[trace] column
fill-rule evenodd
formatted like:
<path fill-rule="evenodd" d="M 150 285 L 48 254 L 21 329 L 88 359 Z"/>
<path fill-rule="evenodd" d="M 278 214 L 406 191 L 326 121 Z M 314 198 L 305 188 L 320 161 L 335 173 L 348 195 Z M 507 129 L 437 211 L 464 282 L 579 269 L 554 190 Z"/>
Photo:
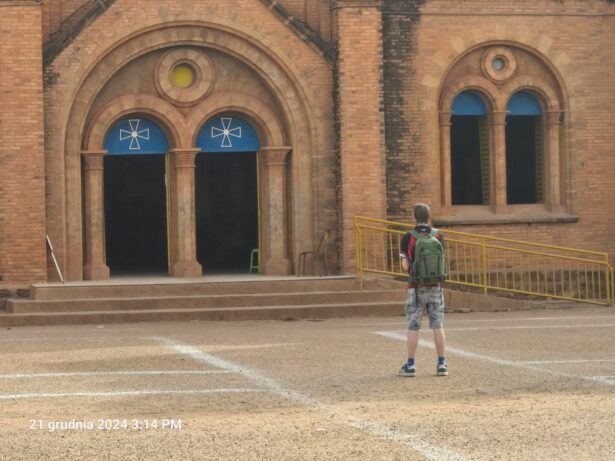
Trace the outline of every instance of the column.
<path fill-rule="evenodd" d="M 261 248 L 261 273 L 268 275 L 286 275 L 292 273 L 292 265 L 288 255 L 288 238 L 289 232 L 287 220 L 286 174 L 287 158 L 291 147 L 268 147 L 260 150 L 258 154 L 262 165 L 261 183 L 262 235 L 263 248 Z"/>
<path fill-rule="evenodd" d="M 167 171 L 167 187 L 170 187 L 169 194 L 169 233 L 168 237 L 170 256 L 169 274 L 174 277 L 200 277 L 203 272 L 202 266 L 197 262 L 196 255 L 195 191 L 195 158 L 200 149 L 194 148 L 192 149 L 174 149 L 169 152 L 169 171 Z"/>
<path fill-rule="evenodd" d="M 547 156 L 545 160 L 545 172 L 544 176 L 545 180 L 545 203 L 550 211 L 554 213 L 559 213 L 563 211 L 563 207 L 561 201 L 560 149 L 561 116 L 563 111 L 557 110 L 547 111 L 547 149 L 545 149 Z"/>
<path fill-rule="evenodd" d="M 356 259 L 354 217 L 360 215 L 383 219 L 387 216 L 386 179 L 385 170 L 386 166 L 384 134 L 383 89 L 383 56 L 381 0 L 336 0 L 333 5 L 337 42 L 337 86 L 339 103 L 336 115 L 338 120 L 339 152 L 341 171 L 340 180 L 341 194 L 342 243 L 341 254 L 342 271 L 353 274 L 356 270 Z"/>
<path fill-rule="evenodd" d="M 491 124 L 493 128 L 493 149 L 491 178 L 493 178 L 491 195 L 492 199 L 492 208 L 495 213 L 505 213 L 507 205 L 506 162 L 506 139 L 505 130 L 507 113 L 504 111 L 499 111 L 491 113 Z"/>
<path fill-rule="evenodd" d="M 110 270 L 106 264 L 105 243 L 104 193 L 104 156 L 107 151 L 82 151 L 82 161 L 84 192 L 84 271 L 83 275 L 85 280 L 104 280 L 110 278 Z"/>
<path fill-rule="evenodd" d="M 440 112 L 439 116 L 440 136 L 441 168 L 441 207 L 440 214 L 447 216 L 453 215 L 452 203 L 451 150 L 450 140 L 451 134 L 451 112 Z"/>

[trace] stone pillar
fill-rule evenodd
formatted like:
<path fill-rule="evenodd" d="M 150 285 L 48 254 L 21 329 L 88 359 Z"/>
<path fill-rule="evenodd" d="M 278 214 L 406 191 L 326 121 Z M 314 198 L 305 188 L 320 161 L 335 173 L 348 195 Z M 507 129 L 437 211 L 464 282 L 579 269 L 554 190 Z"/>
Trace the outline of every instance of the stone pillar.
<path fill-rule="evenodd" d="M 286 275 L 292 273 L 292 265 L 288 255 L 288 234 L 286 184 L 286 175 L 287 157 L 291 147 L 268 147 L 260 150 L 258 154 L 262 163 L 261 176 L 261 206 L 262 210 L 261 219 L 263 248 L 261 248 L 261 273 L 268 275 Z"/>
<path fill-rule="evenodd" d="M 506 166 L 506 138 L 505 134 L 506 118 L 507 113 L 504 111 L 499 111 L 491 113 L 491 124 L 493 128 L 493 150 L 491 171 L 492 185 L 491 193 L 492 203 L 492 208 L 495 213 L 505 213 L 507 204 L 507 189 Z"/>
<path fill-rule="evenodd" d="M 169 233 L 168 237 L 170 256 L 169 274 L 174 277 L 200 277 L 203 272 L 202 266 L 197 262 L 196 255 L 195 191 L 195 158 L 200 149 L 174 149 L 169 152 L 169 171 L 167 171 L 167 187 L 170 187 L 169 194 Z"/>
<path fill-rule="evenodd" d="M 83 179 L 84 189 L 84 238 L 85 242 L 84 249 L 84 280 L 104 280 L 110 278 L 110 270 L 106 263 L 105 244 L 104 186 L 104 156 L 107 151 L 83 151 L 82 156 Z"/>
<path fill-rule="evenodd" d="M 561 188 L 560 180 L 561 176 L 560 165 L 560 139 L 561 119 L 562 111 L 558 110 L 547 111 L 547 134 L 546 132 L 547 145 L 545 151 L 547 154 L 544 164 L 545 168 L 544 180 L 545 196 L 545 203 L 550 212 L 556 213 L 563 212 L 563 207 L 561 201 Z"/>
<path fill-rule="evenodd" d="M 337 69 L 338 108 L 336 115 L 338 121 L 339 153 L 341 168 L 341 207 L 342 233 L 341 266 L 344 273 L 355 273 L 356 267 L 354 217 L 360 215 L 383 219 L 387 216 L 384 129 L 383 98 L 383 57 L 381 0 L 336 0 L 333 4 L 335 30 L 338 44 Z"/>
<path fill-rule="evenodd" d="M 441 168 L 441 208 L 440 213 L 449 216 L 453 214 L 452 203 L 452 187 L 451 148 L 450 140 L 451 138 L 451 112 L 440 112 L 439 116 L 440 136 Z"/>

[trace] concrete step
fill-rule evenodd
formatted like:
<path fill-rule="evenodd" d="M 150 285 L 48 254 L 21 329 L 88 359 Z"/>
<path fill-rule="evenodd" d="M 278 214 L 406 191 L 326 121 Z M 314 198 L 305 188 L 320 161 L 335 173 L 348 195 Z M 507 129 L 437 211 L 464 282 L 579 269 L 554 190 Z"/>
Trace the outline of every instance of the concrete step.
<path fill-rule="evenodd" d="M 113 280 L 106 282 L 74 282 L 63 284 L 48 284 L 34 285 L 29 288 L 29 299 L 41 300 L 120 298 L 166 297 L 220 295 L 237 294 L 282 293 L 324 291 L 349 291 L 358 289 L 358 283 L 355 277 L 340 276 L 326 277 L 277 277 L 254 277 L 238 278 L 231 278 L 227 281 L 222 281 L 217 277 L 193 279 L 165 279 L 133 281 Z"/>
<path fill-rule="evenodd" d="M 332 304 L 317 304 L 286 306 L 235 307 L 225 308 L 191 309 L 147 309 L 115 311 L 67 312 L 14 314 L 10 313 L 0 313 L 0 327 L 30 326 L 37 325 L 94 324 L 164 321 L 214 321 L 261 320 L 283 320 L 320 319 L 341 317 L 368 316 L 400 316 L 403 311 L 403 305 L 397 301 L 393 302 L 367 302 Z"/>
<path fill-rule="evenodd" d="M 280 293 L 268 293 L 192 296 L 158 297 L 99 298 L 73 299 L 34 299 L 14 298 L 6 301 L 6 312 L 18 314 L 50 312 L 48 313 L 68 312 L 150 310 L 232 308 L 272 306 L 287 306 L 325 304 L 335 304 L 377 302 L 392 302 L 403 303 L 404 295 L 403 291 L 382 290 L 356 291 L 335 291 Z"/>

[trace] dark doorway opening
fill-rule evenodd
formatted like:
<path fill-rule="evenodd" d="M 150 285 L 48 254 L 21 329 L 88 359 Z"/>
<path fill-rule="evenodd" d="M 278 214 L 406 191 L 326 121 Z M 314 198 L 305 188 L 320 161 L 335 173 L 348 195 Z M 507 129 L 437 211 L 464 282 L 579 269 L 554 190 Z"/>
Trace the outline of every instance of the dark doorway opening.
<path fill-rule="evenodd" d="M 224 272 L 245 273 L 249 271 L 250 256 L 251 250 L 259 247 L 258 224 L 258 193 L 256 152 L 241 153 L 205 153 L 197 155 L 196 166 L 196 220 L 197 242 L 197 259 L 206 272 Z"/>
<path fill-rule="evenodd" d="M 540 116 L 533 116 L 520 115 L 516 116 L 507 116 L 506 121 L 506 157 L 507 179 L 507 204 L 530 204 L 538 202 L 538 189 L 543 186 L 538 184 L 538 168 L 542 168 L 541 161 L 537 156 L 537 134 L 539 127 Z"/>
<path fill-rule="evenodd" d="M 106 239 L 106 248 L 107 262 L 112 275 L 143 274 L 168 274 L 166 193 L 165 184 L 165 155 L 140 154 L 138 155 L 105 155 L 104 176 Z"/>
<path fill-rule="evenodd" d="M 453 205 L 477 205 L 489 203 L 489 143 L 488 130 L 485 116 L 451 116 L 451 173 L 452 201 Z"/>

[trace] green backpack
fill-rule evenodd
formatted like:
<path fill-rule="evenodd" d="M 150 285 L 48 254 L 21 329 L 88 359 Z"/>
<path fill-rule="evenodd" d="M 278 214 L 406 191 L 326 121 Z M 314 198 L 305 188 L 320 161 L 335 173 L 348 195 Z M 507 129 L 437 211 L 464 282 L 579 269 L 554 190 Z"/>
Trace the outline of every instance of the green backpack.
<path fill-rule="evenodd" d="M 435 237 L 439 231 L 434 229 L 428 234 L 422 234 L 414 230 L 411 233 L 416 240 L 414 250 L 414 258 L 413 262 L 411 280 L 414 284 L 429 285 L 436 285 L 444 281 L 447 276 L 447 266 L 444 254 L 444 249 L 442 243 Z"/>

